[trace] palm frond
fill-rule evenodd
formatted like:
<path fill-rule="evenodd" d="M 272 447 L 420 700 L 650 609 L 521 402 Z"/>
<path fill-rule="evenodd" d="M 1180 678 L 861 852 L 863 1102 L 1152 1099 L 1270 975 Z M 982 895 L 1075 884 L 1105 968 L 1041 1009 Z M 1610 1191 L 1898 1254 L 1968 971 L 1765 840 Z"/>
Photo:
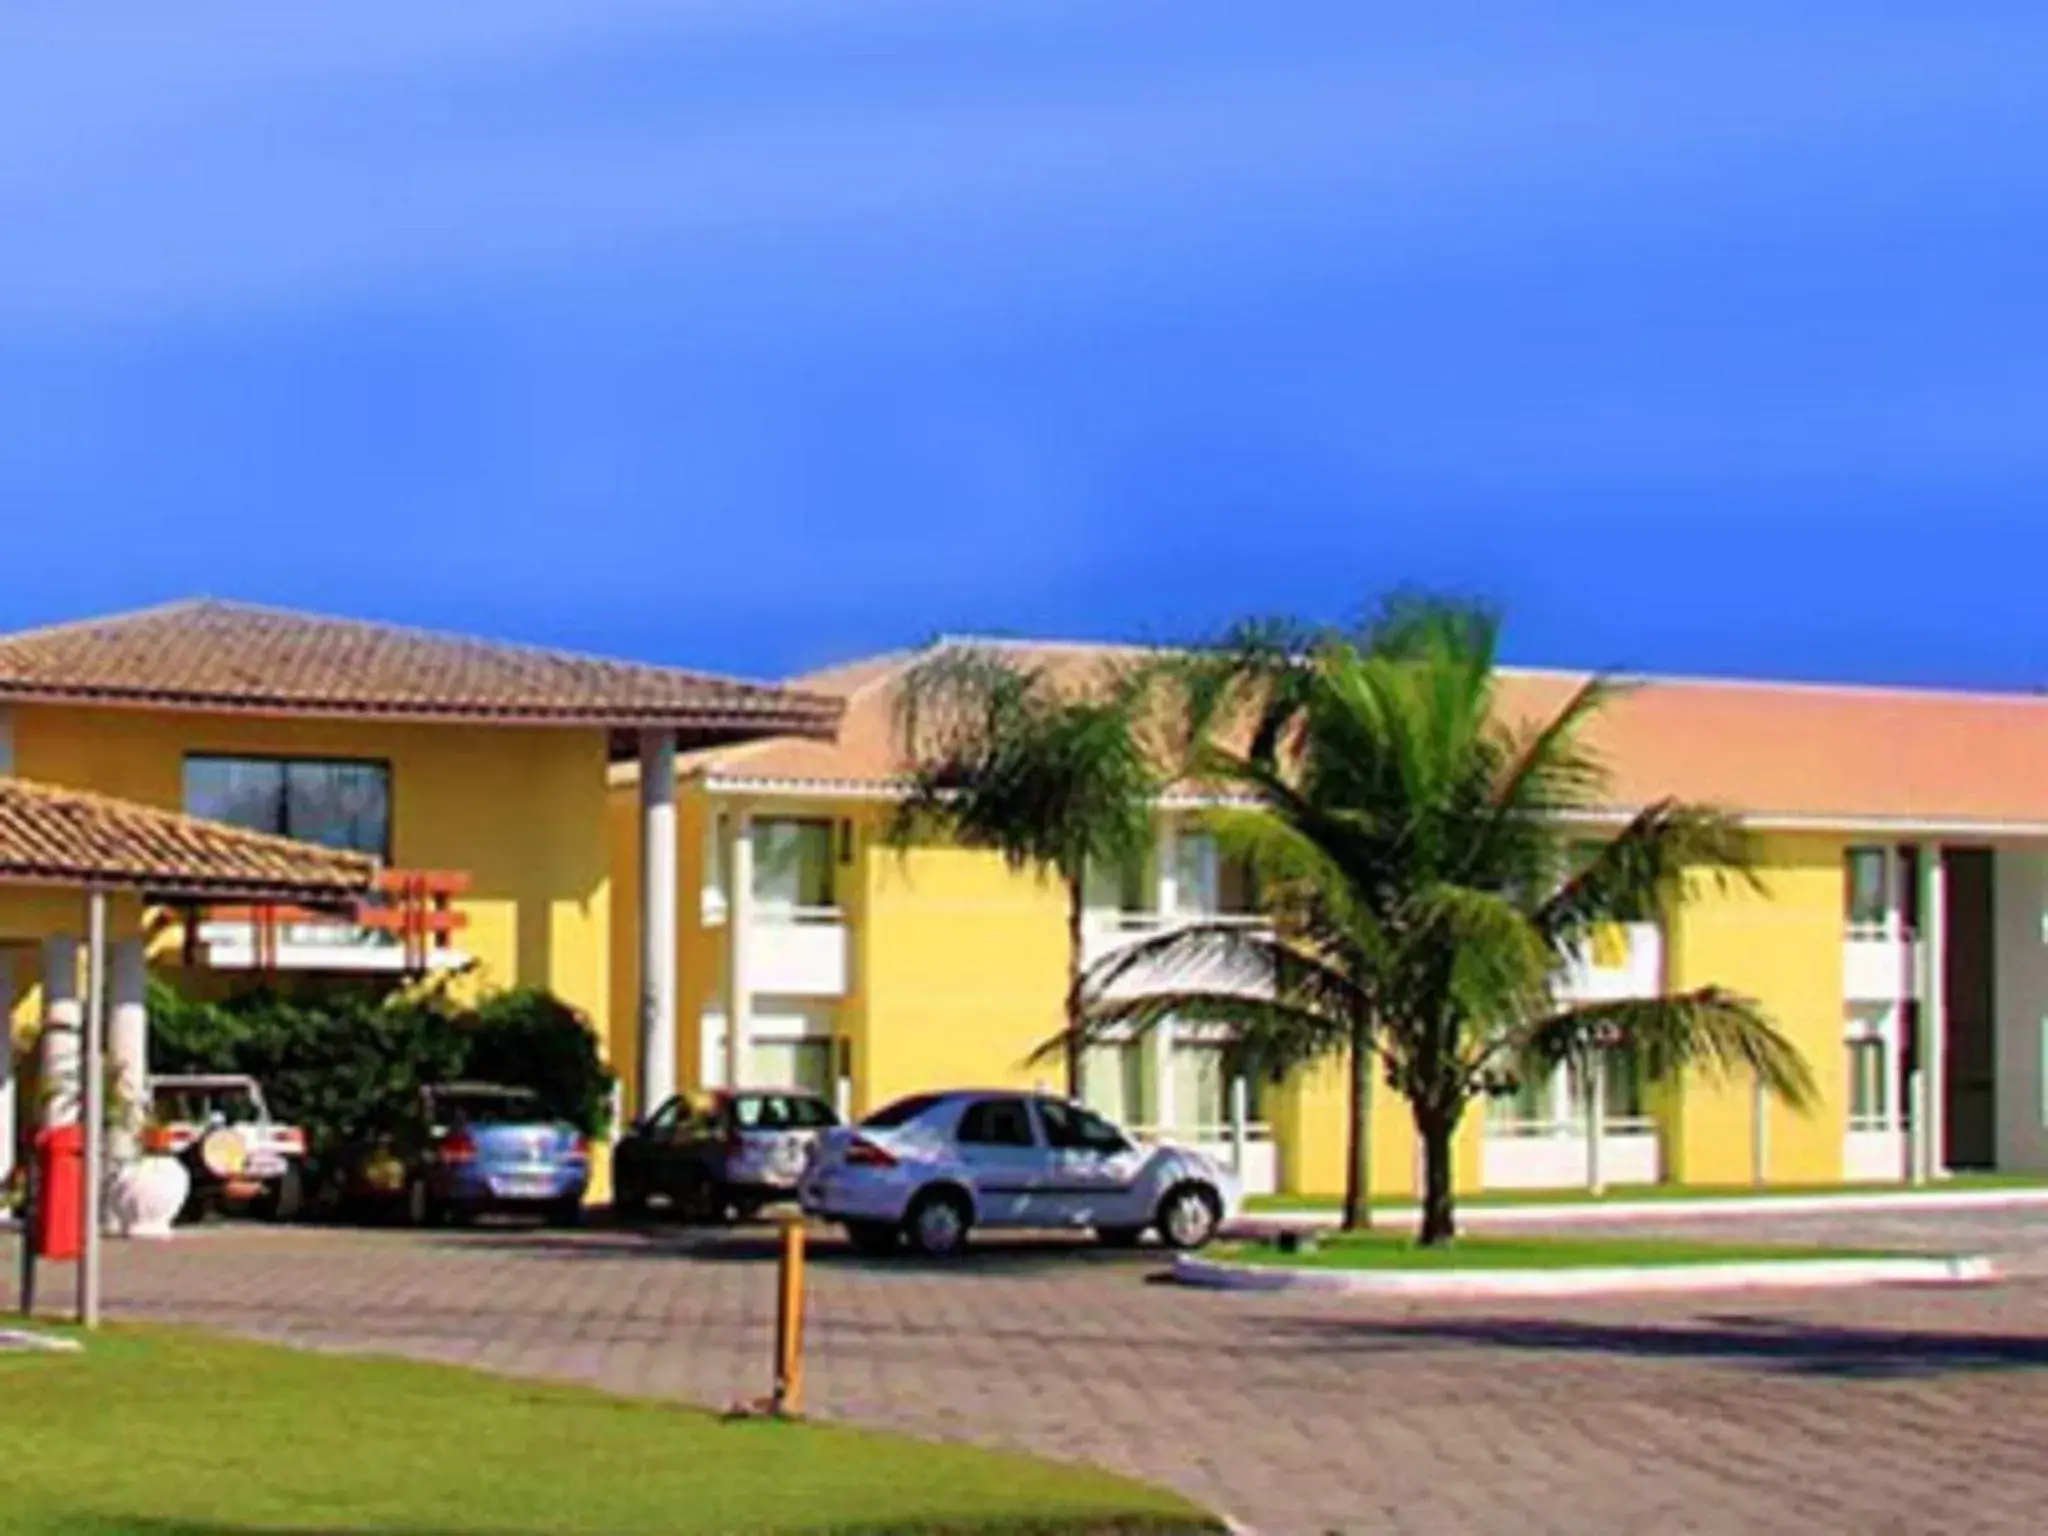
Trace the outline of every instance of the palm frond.
<path fill-rule="evenodd" d="M 1599 845 L 1596 853 L 1537 908 L 1535 922 L 1562 956 L 1601 921 L 1648 921 L 1661 916 L 1687 875 L 1704 874 L 1718 882 L 1741 881 L 1753 888 L 1761 887 L 1753 866 L 1753 840 L 1733 818 L 1718 810 L 1664 799 L 1641 810 L 1618 835 Z"/>
<path fill-rule="evenodd" d="M 1538 1020 L 1512 1037 L 1513 1053 L 1529 1066 L 1546 1067 L 1601 1049 L 1629 1058 L 1649 1080 L 1674 1081 L 1690 1070 L 1716 1080 L 1759 1080 L 1770 1094 L 1796 1109 L 1807 1110 L 1818 1100 L 1811 1070 L 1799 1051 L 1752 999 L 1717 986 L 1665 997 L 1582 1004 Z"/>

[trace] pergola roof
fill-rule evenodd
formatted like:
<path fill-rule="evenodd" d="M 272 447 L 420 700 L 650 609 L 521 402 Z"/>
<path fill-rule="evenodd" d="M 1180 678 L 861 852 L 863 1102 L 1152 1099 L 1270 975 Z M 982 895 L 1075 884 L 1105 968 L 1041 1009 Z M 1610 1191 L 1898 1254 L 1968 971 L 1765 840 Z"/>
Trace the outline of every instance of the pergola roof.
<path fill-rule="evenodd" d="M 344 901 L 368 891 L 377 869 L 370 857 L 243 830 L 140 804 L 0 775 L 0 882 L 136 890 L 160 897 L 199 896 L 319 902 Z"/>
<path fill-rule="evenodd" d="M 697 744 L 771 734 L 830 738 L 840 716 L 840 700 L 767 684 L 418 629 L 206 599 L 0 636 L 0 700 L 107 704 L 268 714 L 383 718 L 487 724 L 668 728 Z"/>

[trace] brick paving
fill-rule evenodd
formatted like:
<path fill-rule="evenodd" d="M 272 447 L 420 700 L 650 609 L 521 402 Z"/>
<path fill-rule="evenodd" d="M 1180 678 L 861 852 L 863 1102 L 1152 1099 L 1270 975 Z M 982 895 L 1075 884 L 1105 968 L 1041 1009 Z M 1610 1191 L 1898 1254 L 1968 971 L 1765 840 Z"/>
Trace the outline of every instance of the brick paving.
<path fill-rule="evenodd" d="M 819 1415 L 1091 1461 L 1173 1486 L 1274 1536 L 1332 1532 L 2034 1532 L 2048 1519 L 2048 1213 L 1722 1220 L 1692 1232 L 1995 1251 L 2016 1277 L 1999 1287 L 1504 1304 L 1395 1303 L 1349 1298 L 1205 1294 L 1149 1283 L 1160 1261 L 1055 1243 L 990 1243 L 956 1266 L 857 1260 L 823 1239 L 814 1273 L 808 1356 L 811 1409 Z M 302 1345 L 375 1349 L 724 1406 L 765 1392 L 772 1308 L 772 1241 L 758 1232 L 643 1235 L 485 1230 L 454 1234 L 219 1228 L 166 1244 L 110 1247 L 107 1295 L 113 1315 L 193 1322 Z M 66 1271 L 49 1269 L 46 1298 L 68 1296 Z"/>

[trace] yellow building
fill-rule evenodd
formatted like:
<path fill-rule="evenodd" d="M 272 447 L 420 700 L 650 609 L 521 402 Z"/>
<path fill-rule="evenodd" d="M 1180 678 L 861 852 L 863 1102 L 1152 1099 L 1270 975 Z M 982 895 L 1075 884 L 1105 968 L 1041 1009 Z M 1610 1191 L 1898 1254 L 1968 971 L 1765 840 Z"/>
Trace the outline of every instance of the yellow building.
<path fill-rule="evenodd" d="M 142 1001 L 147 966 L 233 975 L 256 971 L 404 975 L 423 970 L 449 974 L 459 988 L 543 986 L 586 1013 L 615 1063 L 673 1055 L 665 1028 L 673 1007 L 613 1009 L 613 939 L 673 952 L 672 903 L 618 907 L 606 847 L 607 764 L 624 754 L 655 760 L 774 732 L 831 734 L 837 701 L 693 673 L 209 600 L 0 637 L 0 773 L 369 855 L 390 875 L 419 871 L 423 897 L 396 890 L 387 901 L 451 914 L 438 932 L 410 943 L 346 910 L 265 921 L 229 888 L 209 900 L 167 889 L 124 907 L 109 976 L 115 1052 L 139 1073 L 147 1050 Z M 76 1028 L 79 1005 L 77 906 L 27 891 L 0 905 L 0 1002 L 24 1039 L 45 1021 Z M 673 799 L 655 794 L 639 817 L 658 829 L 673 825 Z M 11 1052 L 0 1052 L 0 1114 L 12 1107 Z M 0 1174 L 17 1136 L 0 1122 Z"/>
<path fill-rule="evenodd" d="M 1748 1083 L 1637 1084 L 1615 1069 L 1590 1086 L 1565 1073 L 1475 1111 L 1464 1124 L 1456 1175 L 1467 1190 L 1603 1184 L 1882 1181 L 1980 1166 L 2048 1170 L 2043 1074 L 2048 1072 L 2048 777 L 2048 700 L 1654 678 L 1615 702 L 1593 732 L 1614 773 L 1610 799 L 1588 836 L 1669 795 L 1738 812 L 1758 837 L 1760 888 L 1696 881 L 1667 923 L 1620 927 L 1557 979 L 1561 991 L 1583 998 L 1643 996 L 1716 982 L 1756 998 L 1802 1049 L 1822 1092 L 1806 1114 L 1760 1101 Z M 1065 937 L 1062 893 L 984 853 L 943 846 L 897 852 L 882 837 L 900 764 L 893 727 L 899 681 L 918 656 L 906 652 L 795 680 L 794 686 L 845 701 L 836 741 L 776 739 L 685 754 L 676 765 L 680 807 L 676 868 L 677 1086 L 808 1083 L 856 1114 L 923 1087 L 1051 1082 L 1059 1073 L 1033 1056 L 1061 1027 Z M 1336 1063 L 1277 1086 L 1230 1080 L 1221 1039 L 1165 1030 L 1097 1053 L 1085 1073 L 1089 1098 L 1126 1124 L 1206 1145 L 1239 1163 L 1249 1188 L 1333 1194 L 1343 1181 L 1343 1073 Z M 1255 915 L 1190 799 L 1159 805 L 1157 846 L 1146 868 L 1091 882 L 1085 957 L 1189 916 Z M 612 869 L 622 900 L 642 890 L 645 775 L 626 764 L 613 769 Z M 1382 1192 L 1412 1191 L 1418 1158 L 1405 1107 L 1383 1089 L 1375 1107 L 1375 1180 Z M 1509 672 L 1503 706 L 1514 714 L 1547 713 L 1582 679 L 1563 673 Z M 613 1013 L 629 1008 L 645 973 L 635 944 L 614 936 Z M 1031 659 L 1079 675 L 1105 653 L 1085 645 L 1028 644 Z"/>

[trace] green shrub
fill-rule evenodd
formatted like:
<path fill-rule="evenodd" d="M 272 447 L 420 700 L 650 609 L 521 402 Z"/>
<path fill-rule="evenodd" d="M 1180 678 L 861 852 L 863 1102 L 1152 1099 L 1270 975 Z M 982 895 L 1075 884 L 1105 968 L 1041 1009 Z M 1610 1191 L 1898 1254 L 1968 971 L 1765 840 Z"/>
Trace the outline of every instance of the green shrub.
<path fill-rule="evenodd" d="M 256 1077 L 275 1116 L 305 1129 L 316 1175 L 328 1159 L 389 1132 L 415 1101 L 422 1085 L 456 1079 L 484 1080 L 531 1088 L 552 1114 L 595 1136 L 606 1129 L 613 1077 L 601 1060 L 587 1018 L 543 990 L 530 988 L 494 994 L 473 1009 L 456 1006 L 439 989 L 407 992 L 373 984 L 310 979 L 281 986 L 261 986 L 217 1002 L 190 998 L 162 980 L 150 985 L 151 1067 L 157 1073 L 218 1072 Z"/>

